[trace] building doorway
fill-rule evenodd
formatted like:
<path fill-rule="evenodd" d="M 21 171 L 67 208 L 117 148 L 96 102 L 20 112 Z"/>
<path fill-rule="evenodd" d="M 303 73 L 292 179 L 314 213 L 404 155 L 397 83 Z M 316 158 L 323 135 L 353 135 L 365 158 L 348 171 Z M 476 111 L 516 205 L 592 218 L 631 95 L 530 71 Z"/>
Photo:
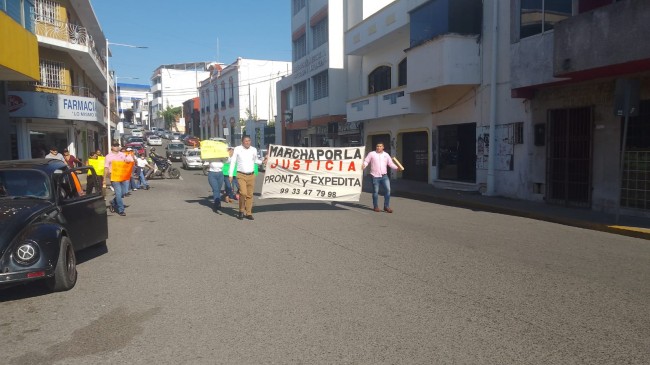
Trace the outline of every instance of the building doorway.
<path fill-rule="evenodd" d="M 639 106 L 639 116 L 630 118 L 628 127 L 623 176 L 621 192 L 621 206 L 648 211 L 650 211 L 650 100 L 642 100 Z M 622 138 L 624 119 L 621 117 L 621 142 Z"/>
<path fill-rule="evenodd" d="M 404 171 L 402 173 L 402 178 L 408 180 L 428 182 L 428 163 L 429 159 L 428 148 L 428 137 L 427 132 L 420 132 L 404 133 L 402 136 L 401 146 L 402 144 L 402 163 L 404 167 Z"/>
<path fill-rule="evenodd" d="M 592 108 L 579 108 L 552 110 L 548 111 L 549 123 L 549 141 L 547 151 L 547 202 L 561 204 L 572 206 L 591 207 L 592 148 Z"/>
<path fill-rule="evenodd" d="M 476 183 L 476 123 L 468 123 L 464 124 L 447 125 L 438 127 L 439 134 L 439 169 L 438 173 L 439 179 L 473 183 Z"/>
<path fill-rule="evenodd" d="M 57 147 L 60 153 L 66 148 L 68 147 L 68 137 L 66 131 L 56 131 L 41 129 L 36 130 L 30 130 L 29 133 L 31 153 L 31 158 L 44 158 L 49 152 L 51 147 Z"/>

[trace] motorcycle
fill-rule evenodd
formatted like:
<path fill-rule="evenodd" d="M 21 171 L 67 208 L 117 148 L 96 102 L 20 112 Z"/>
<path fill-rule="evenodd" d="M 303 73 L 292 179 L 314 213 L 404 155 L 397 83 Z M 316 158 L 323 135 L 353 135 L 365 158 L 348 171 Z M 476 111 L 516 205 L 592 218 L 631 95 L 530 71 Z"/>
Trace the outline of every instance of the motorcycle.
<path fill-rule="evenodd" d="M 151 169 L 147 172 L 146 179 L 163 178 L 177 179 L 180 178 L 180 170 L 172 165 L 172 163 L 169 159 L 161 157 L 156 155 L 157 156 L 150 156 L 153 162 L 153 169 Z"/>

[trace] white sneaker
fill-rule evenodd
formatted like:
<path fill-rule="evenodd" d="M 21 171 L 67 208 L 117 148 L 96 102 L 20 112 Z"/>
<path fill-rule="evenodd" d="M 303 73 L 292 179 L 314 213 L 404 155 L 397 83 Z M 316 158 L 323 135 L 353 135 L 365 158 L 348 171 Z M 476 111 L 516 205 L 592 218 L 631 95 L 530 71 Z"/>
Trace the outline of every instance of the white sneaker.
<path fill-rule="evenodd" d="M 114 189 L 111 185 L 110 187 L 110 190 L 113 191 L 114 191 Z"/>
<path fill-rule="evenodd" d="M 139 189 L 133 189 L 133 191 L 137 191 Z"/>

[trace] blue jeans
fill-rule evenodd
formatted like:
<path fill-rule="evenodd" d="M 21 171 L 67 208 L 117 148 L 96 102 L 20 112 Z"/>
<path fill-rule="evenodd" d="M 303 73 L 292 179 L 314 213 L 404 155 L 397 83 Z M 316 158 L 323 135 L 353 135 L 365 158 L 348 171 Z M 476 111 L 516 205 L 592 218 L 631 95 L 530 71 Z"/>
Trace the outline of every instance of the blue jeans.
<path fill-rule="evenodd" d="M 222 172 L 214 172 L 210 171 L 208 174 L 208 181 L 213 191 L 213 197 L 215 205 L 220 206 L 221 200 L 221 187 L 224 183 L 224 176 Z"/>
<path fill-rule="evenodd" d="M 238 188 L 238 184 L 236 176 L 234 177 L 233 178 L 232 184 L 230 183 L 229 178 L 228 176 L 224 176 L 225 189 L 226 195 L 227 196 L 232 199 L 235 199 L 235 192 Z"/>
<path fill-rule="evenodd" d="M 130 184 L 130 180 L 126 180 L 128 181 L 121 182 L 122 186 L 122 191 L 123 197 L 126 196 L 127 193 L 129 193 Z"/>
<path fill-rule="evenodd" d="M 373 192 L 372 196 L 373 202 L 373 207 L 378 209 L 379 188 L 380 184 L 383 185 L 385 191 L 384 200 L 384 208 L 390 208 L 390 182 L 388 177 L 389 176 L 385 174 L 378 178 L 373 176 L 372 178 L 373 188 Z"/>
<path fill-rule="evenodd" d="M 144 172 L 144 168 L 139 168 L 139 176 L 140 184 L 139 188 L 144 187 L 148 187 L 148 183 L 145 177 Z"/>
<path fill-rule="evenodd" d="M 124 184 L 121 182 L 111 182 L 111 184 L 114 190 L 115 196 L 113 200 L 112 199 L 111 204 L 115 209 L 118 213 L 120 213 L 124 212 L 123 194 L 124 190 Z"/>

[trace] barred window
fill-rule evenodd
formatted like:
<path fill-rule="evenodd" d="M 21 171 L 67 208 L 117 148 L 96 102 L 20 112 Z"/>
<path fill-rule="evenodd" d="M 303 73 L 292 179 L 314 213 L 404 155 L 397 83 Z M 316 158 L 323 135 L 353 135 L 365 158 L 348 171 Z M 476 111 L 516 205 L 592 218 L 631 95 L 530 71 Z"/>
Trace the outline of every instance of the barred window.
<path fill-rule="evenodd" d="M 293 0 L 293 15 L 296 15 L 301 9 L 305 7 L 305 0 Z"/>
<path fill-rule="evenodd" d="M 298 60 L 306 56 L 306 37 L 307 36 L 303 35 L 302 36 L 294 41 L 293 42 L 293 61 L 294 61 Z"/>
<path fill-rule="evenodd" d="M 303 81 L 295 85 L 295 99 L 296 105 L 302 105 L 307 103 L 307 94 L 306 81 Z"/>
<path fill-rule="evenodd" d="M 407 60 L 405 57 L 398 65 L 398 86 L 403 86 L 407 84 Z"/>
<path fill-rule="evenodd" d="M 40 59 L 40 85 L 47 87 L 61 89 L 63 88 L 64 64 L 61 62 Z"/>
<path fill-rule="evenodd" d="M 328 97 L 328 71 L 323 71 L 313 77 L 313 89 L 314 95 L 313 99 L 318 100 L 325 97 Z"/>
<path fill-rule="evenodd" d="M 317 48 L 328 41 L 328 18 L 326 17 L 316 24 L 312 29 L 312 39 L 313 49 Z"/>
<path fill-rule="evenodd" d="M 386 90 L 389 90 L 391 87 L 391 68 L 388 66 L 380 66 L 371 72 L 368 77 L 368 94 L 372 94 Z"/>
<path fill-rule="evenodd" d="M 52 0 L 36 0 L 34 3 L 35 15 L 37 21 L 54 24 L 57 19 L 57 12 L 58 8 L 56 2 Z"/>

